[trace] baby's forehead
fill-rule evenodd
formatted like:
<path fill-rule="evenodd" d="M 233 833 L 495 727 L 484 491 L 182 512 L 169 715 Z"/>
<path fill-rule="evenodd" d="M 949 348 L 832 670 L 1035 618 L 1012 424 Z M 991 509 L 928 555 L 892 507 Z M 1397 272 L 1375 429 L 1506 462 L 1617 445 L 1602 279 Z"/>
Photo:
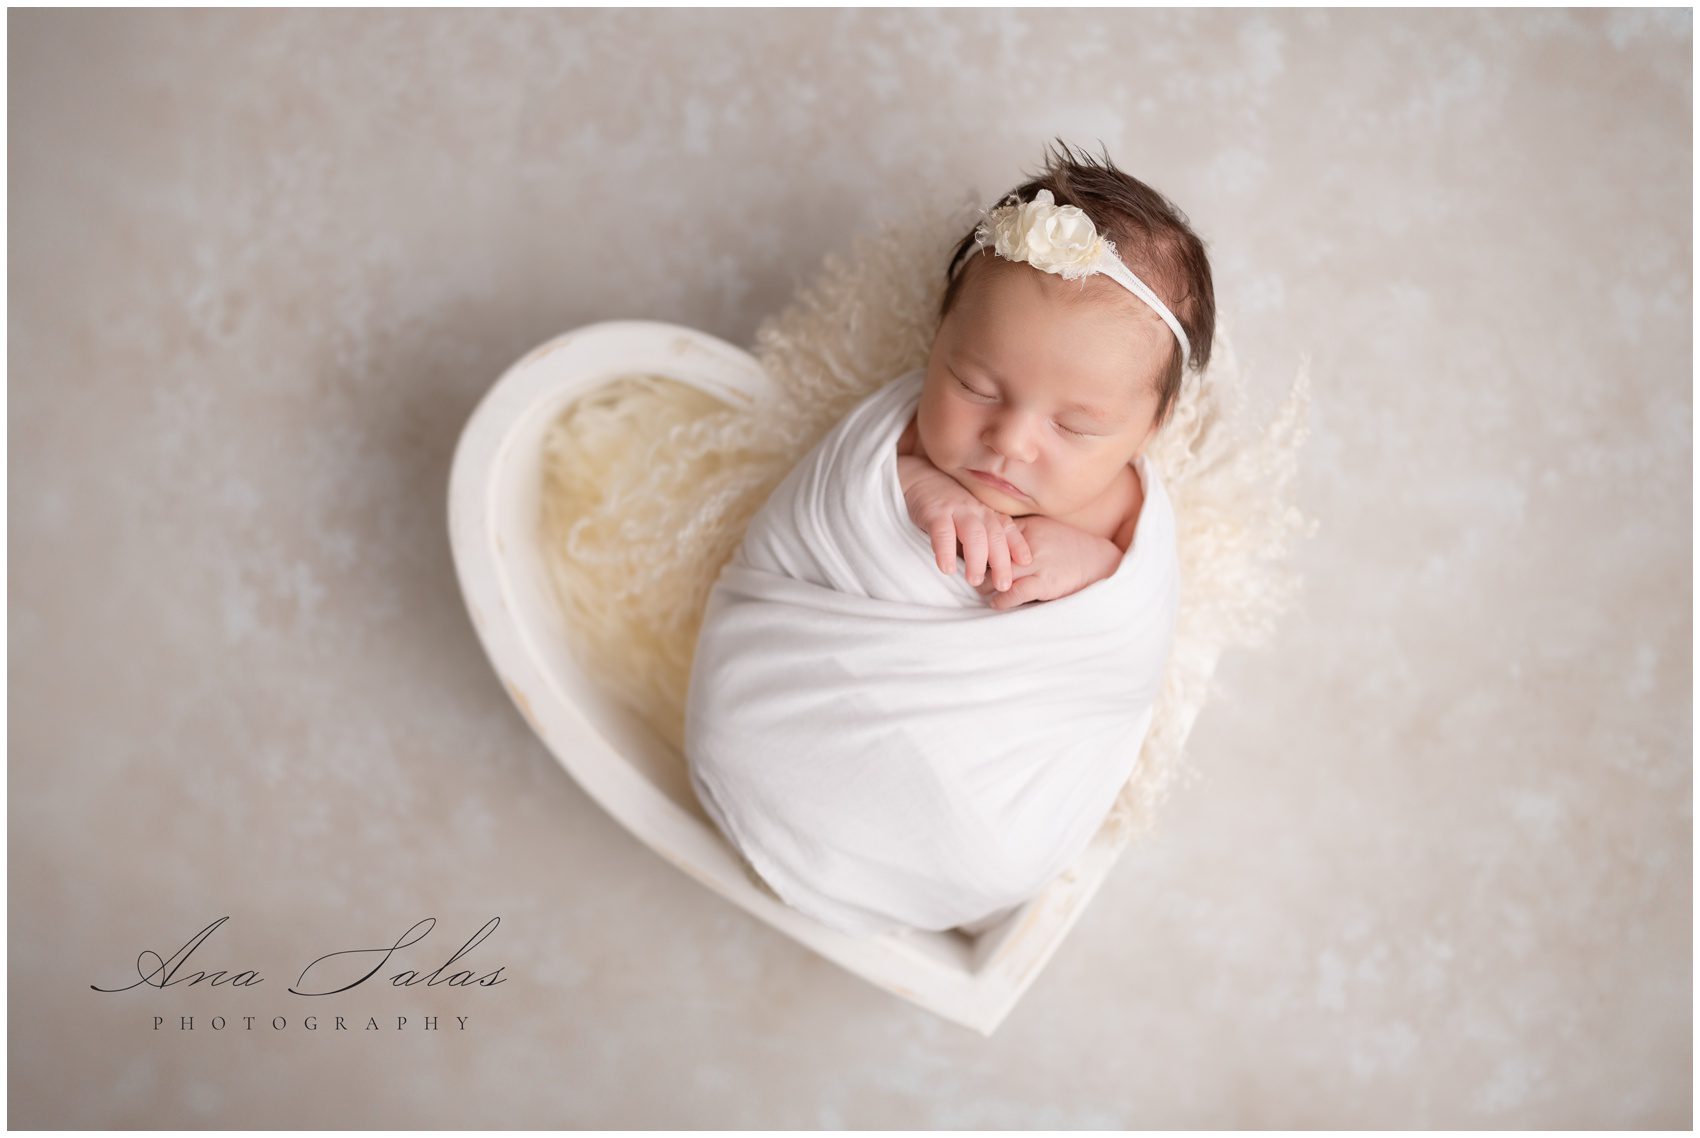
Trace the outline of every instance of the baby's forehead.
<path fill-rule="evenodd" d="M 1001 342 L 1010 338 L 1029 339 L 1039 333 L 1050 333 L 1076 347 L 1079 354 L 1143 373 L 1156 361 L 1167 360 L 1173 335 L 1154 311 L 1116 282 L 1100 274 L 1072 280 L 993 257 L 992 264 L 974 266 L 979 275 L 965 285 L 961 301 L 949 315 L 960 320 L 965 337 L 981 343 L 987 350 L 998 351 Z"/>

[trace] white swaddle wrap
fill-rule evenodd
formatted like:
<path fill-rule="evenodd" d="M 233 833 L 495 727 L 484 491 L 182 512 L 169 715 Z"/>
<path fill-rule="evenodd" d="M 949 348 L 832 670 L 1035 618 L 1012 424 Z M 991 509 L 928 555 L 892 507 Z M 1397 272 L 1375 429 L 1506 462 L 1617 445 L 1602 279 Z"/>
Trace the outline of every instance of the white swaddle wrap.
<path fill-rule="evenodd" d="M 1133 544 L 1112 576 L 1065 597 L 999 613 L 958 572 L 940 573 L 928 537 L 908 517 L 897 472 L 896 443 L 918 403 L 924 369 L 897 378 L 859 403 L 777 486 L 712 588 L 693 661 L 686 713 L 686 753 L 695 792 L 715 824 L 784 902 L 826 924 L 856 934 L 957 927 L 1029 899 L 1080 856 L 1131 774 L 1153 715 L 1172 639 L 1180 585 L 1173 512 L 1156 470 L 1143 455 L 1135 462 L 1146 492 Z"/>

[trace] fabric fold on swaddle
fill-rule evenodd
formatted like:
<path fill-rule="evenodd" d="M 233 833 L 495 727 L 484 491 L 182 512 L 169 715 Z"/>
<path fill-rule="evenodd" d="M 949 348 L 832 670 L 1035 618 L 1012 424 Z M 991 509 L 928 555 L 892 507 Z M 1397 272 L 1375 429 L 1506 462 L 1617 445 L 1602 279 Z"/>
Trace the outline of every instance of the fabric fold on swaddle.
<path fill-rule="evenodd" d="M 692 666 L 686 713 L 686 755 L 696 796 L 722 833 L 784 902 L 823 923 L 852 934 L 957 927 L 1029 899 L 1080 856 L 1131 774 L 1149 727 L 1171 645 L 1180 589 L 1174 516 L 1157 470 L 1144 455 L 1134 462 L 1146 491 L 1133 545 L 1111 576 L 1067 597 L 1002 612 L 991 609 L 962 573 L 941 574 L 927 537 L 908 517 L 897 472 L 896 443 L 920 399 L 924 368 L 898 377 L 864 399 L 790 471 L 752 520 L 741 545 L 711 590 Z"/>

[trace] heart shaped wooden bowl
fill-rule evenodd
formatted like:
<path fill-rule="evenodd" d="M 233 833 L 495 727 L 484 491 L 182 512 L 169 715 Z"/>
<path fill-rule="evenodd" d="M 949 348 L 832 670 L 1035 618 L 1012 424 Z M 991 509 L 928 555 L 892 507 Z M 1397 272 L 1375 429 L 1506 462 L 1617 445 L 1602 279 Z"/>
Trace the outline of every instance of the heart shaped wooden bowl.
<path fill-rule="evenodd" d="M 633 375 L 661 376 L 694 387 L 736 407 L 756 406 L 775 390 L 756 358 L 735 346 L 690 328 L 649 321 L 612 321 L 569 331 L 538 347 L 509 368 L 483 398 L 459 437 L 449 488 L 449 526 L 454 564 L 469 613 L 489 659 L 521 714 L 558 761 L 594 800 L 637 838 L 691 877 L 786 935 L 866 980 L 956 1023 L 990 1036 L 1058 948 L 1120 854 L 1124 842 L 1102 829 L 1076 864 L 1035 898 L 979 934 L 919 931 L 862 939 L 839 933 L 789 908 L 756 887 L 693 796 L 683 756 L 594 679 L 597 661 L 583 659 L 552 595 L 541 540 L 542 440 L 565 407 L 600 386 Z"/>

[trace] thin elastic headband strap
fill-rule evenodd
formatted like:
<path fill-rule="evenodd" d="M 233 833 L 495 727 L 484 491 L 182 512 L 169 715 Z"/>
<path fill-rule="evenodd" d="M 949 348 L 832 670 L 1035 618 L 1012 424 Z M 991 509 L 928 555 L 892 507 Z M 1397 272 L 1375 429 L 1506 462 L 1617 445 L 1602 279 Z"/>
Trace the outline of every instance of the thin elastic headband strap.
<path fill-rule="evenodd" d="M 1095 271 L 1107 276 L 1121 284 L 1155 311 L 1169 327 L 1179 342 L 1182 369 L 1187 368 L 1190 357 L 1190 346 L 1188 338 L 1178 320 L 1151 288 L 1129 269 L 1126 265 L 1114 252 L 1112 245 L 1110 251 L 1095 267 Z"/>

